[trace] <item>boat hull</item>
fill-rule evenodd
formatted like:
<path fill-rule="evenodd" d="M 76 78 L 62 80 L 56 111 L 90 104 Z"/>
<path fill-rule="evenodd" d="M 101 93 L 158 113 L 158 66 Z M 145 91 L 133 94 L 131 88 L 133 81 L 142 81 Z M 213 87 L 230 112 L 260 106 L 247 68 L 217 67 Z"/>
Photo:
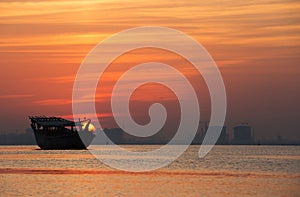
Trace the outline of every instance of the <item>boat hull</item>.
<path fill-rule="evenodd" d="M 89 132 L 81 132 L 80 135 L 77 131 L 63 132 L 57 132 L 57 134 L 52 133 L 39 130 L 34 130 L 34 133 L 37 144 L 41 149 L 85 149 L 90 145 L 92 141 L 95 136 L 93 133 Z"/>

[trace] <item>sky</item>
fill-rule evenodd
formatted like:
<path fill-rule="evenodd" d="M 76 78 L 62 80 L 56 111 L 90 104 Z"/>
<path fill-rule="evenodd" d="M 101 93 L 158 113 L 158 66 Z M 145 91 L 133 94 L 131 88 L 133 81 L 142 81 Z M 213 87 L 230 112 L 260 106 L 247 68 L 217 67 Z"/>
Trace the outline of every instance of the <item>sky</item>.
<path fill-rule="evenodd" d="M 39 0 L 25 1 L 2 0 L 0 4 L 0 108 L 0 133 L 22 132 L 30 126 L 28 115 L 54 115 L 68 118 L 72 117 L 72 91 L 74 79 L 84 57 L 100 42 L 111 35 L 126 29 L 142 26 L 159 26 L 173 28 L 186 33 L 203 45 L 214 59 L 223 77 L 227 95 L 227 107 L 226 124 L 230 127 L 236 124 L 247 123 L 254 127 L 255 137 L 270 139 L 281 136 L 285 139 L 300 139 L 300 68 L 299 64 L 300 60 L 300 3 L 296 1 L 261 1 L 257 0 L 249 1 L 220 0 L 187 2 L 183 0 L 167 1 L 121 1 L 117 0 L 97 1 L 43 1 Z M 116 80 L 125 69 L 138 63 L 155 60 L 171 64 L 187 75 L 195 88 L 200 101 L 201 121 L 208 121 L 210 114 L 210 100 L 204 81 L 194 73 L 185 68 L 190 64 L 175 54 L 153 49 L 145 49 L 131 52 L 120 57 L 112 63 L 106 79 L 98 85 L 96 102 L 97 112 L 105 128 L 115 126 L 109 107 L 110 92 L 113 86 L 112 79 Z M 148 122 L 147 108 L 151 102 L 158 100 L 168 106 L 171 113 L 178 114 L 178 102 L 171 91 L 156 84 L 151 84 L 147 87 L 141 87 L 132 97 L 131 109 L 134 119 L 139 123 L 144 124 Z M 170 125 L 176 123 L 179 116 L 175 115 L 174 121 L 171 116 Z M 154 71 L 147 71 L 153 74 L 161 74 Z"/>

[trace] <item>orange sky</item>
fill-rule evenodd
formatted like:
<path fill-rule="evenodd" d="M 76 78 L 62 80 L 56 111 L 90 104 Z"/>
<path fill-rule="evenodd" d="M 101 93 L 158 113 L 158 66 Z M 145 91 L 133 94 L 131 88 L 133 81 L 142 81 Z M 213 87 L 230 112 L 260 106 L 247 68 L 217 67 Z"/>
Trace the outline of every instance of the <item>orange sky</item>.
<path fill-rule="evenodd" d="M 14 1 L 6 0 L 0 2 L 0 64 L 1 68 L 0 77 L 1 81 L 0 86 L 0 116 L 1 124 L 0 133 L 15 131 L 22 131 L 29 126 L 27 115 L 55 115 L 68 116 L 72 113 L 71 102 L 73 81 L 81 62 L 87 53 L 97 44 L 110 35 L 129 28 L 140 26 L 163 26 L 177 29 L 191 36 L 203 44 L 215 60 L 223 76 L 228 98 L 228 107 L 227 122 L 233 124 L 241 122 L 248 122 L 255 128 L 256 136 L 269 138 L 281 135 L 287 138 L 295 138 L 300 139 L 299 129 L 300 72 L 299 62 L 300 34 L 300 3 L 296 1 L 244 1 L 238 2 L 233 0 L 223 1 L 174 1 L 170 2 L 154 0 L 150 1 L 67 1 Z M 199 91 L 198 96 L 203 95 L 203 119 L 208 119 L 209 113 L 209 100 L 203 92 Z M 127 63 L 137 59 L 129 56 L 122 62 Z M 104 118 L 110 114 L 103 113 Z M 139 98 L 144 95 L 140 93 Z"/>

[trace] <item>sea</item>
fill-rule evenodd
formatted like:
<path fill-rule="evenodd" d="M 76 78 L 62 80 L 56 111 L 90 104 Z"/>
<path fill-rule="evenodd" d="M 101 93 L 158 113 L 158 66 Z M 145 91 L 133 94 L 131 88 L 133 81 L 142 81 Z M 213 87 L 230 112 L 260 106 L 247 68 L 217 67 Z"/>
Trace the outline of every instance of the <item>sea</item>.
<path fill-rule="evenodd" d="M 0 146 L 0 196 L 81 196 L 152 197 L 166 197 L 185 196 L 189 197 L 212 196 L 300 196 L 300 146 L 215 146 L 205 158 L 198 158 L 199 145 L 193 145 L 176 160 L 166 167 L 148 172 L 130 172 L 114 169 L 104 164 L 93 156 L 89 150 L 41 150 L 36 146 Z M 159 148 L 158 145 L 128 145 L 124 147 L 134 151 L 147 151 Z M 114 147 L 101 147 L 93 146 L 88 149 L 98 150 L 108 157 L 114 158 Z"/>

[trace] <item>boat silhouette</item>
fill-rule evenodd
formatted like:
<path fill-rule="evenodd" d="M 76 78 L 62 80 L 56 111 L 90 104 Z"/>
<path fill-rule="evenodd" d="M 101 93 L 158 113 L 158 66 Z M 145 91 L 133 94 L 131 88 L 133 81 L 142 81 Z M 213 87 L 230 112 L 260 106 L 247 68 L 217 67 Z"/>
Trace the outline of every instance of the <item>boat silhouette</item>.
<path fill-rule="evenodd" d="M 95 136 L 94 132 L 89 131 L 89 125 L 91 124 L 91 120 L 87 119 L 88 120 L 80 121 L 76 122 L 65 119 L 59 117 L 33 116 L 28 116 L 31 121 L 31 126 L 33 130 L 35 137 L 37 145 L 42 149 L 86 149 L 90 145 L 93 140 Z"/>

